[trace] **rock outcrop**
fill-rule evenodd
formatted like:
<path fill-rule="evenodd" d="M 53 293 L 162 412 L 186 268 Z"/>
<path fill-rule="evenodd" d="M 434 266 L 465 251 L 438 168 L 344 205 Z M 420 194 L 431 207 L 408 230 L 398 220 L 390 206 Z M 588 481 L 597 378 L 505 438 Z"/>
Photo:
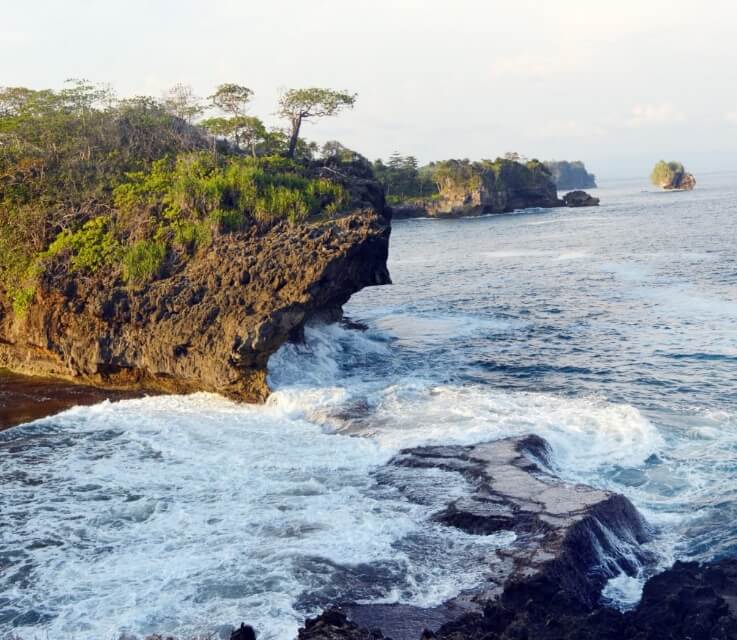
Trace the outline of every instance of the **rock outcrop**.
<path fill-rule="evenodd" d="M 565 194 L 562 199 L 565 206 L 568 207 L 581 207 L 598 206 L 600 202 L 600 199 L 592 196 L 584 191 L 578 190 Z"/>
<path fill-rule="evenodd" d="M 499 601 L 507 602 L 512 609 L 524 606 L 528 599 L 539 593 L 552 603 L 564 600 L 577 611 L 590 611 L 598 606 L 601 591 L 607 580 L 623 572 L 631 576 L 654 560 L 643 544 L 651 539 L 652 531 L 631 503 L 623 496 L 580 485 L 565 484 L 547 471 L 549 452 L 546 442 L 536 435 L 472 446 L 423 447 L 404 451 L 389 464 L 381 482 L 390 482 L 404 491 L 417 492 L 403 470 L 427 469 L 461 475 L 473 485 L 473 493 L 451 502 L 434 516 L 437 521 L 475 535 L 485 535 L 501 531 L 513 531 L 517 537 L 513 545 L 498 550 L 494 561 L 489 564 L 485 584 L 430 610 L 406 605 L 368 605 L 342 604 L 341 610 L 353 626 L 342 623 L 340 636 L 325 619 L 310 622 L 302 637 L 312 639 L 379 637 L 359 635 L 375 628 L 395 640 L 417 640 L 425 629 L 437 634 L 482 620 L 488 607 Z M 465 635 L 447 635 L 448 638 L 465 638 Z"/>
<path fill-rule="evenodd" d="M 261 401 L 267 396 L 266 361 L 287 339 L 298 337 L 306 320 L 318 316 L 335 318 L 351 295 L 364 287 L 390 283 L 386 265 L 390 224 L 379 208 L 360 211 L 329 222 L 294 225 L 283 222 L 265 229 L 254 224 L 249 230 L 219 236 L 208 249 L 173 267 L 170 275 L 139 287 L 126 286 L 112 274 L 100 274 L 90 278 L 63 272 L 43 275 L 33 302 L 22 316 L 13 313 L 7 296 L 0 290 L 0 366 L 19 373 L 58 377 L 95 386 L 175 392 L 211 391 L 247 401 Z"/>
<path fill-rule="evenodd" d="M 622 572 L 633 575 L 654 559 L 642 545 L 651 537 L 651 530 L 626 497 L 579 485 L 572 485 L 559 481 L 548 472 L 548 449 L 544 440 L 532 435 L 469 447 L 425 447 L 407 450 L 390 463 L 388 472 L 424 468 L 461 474 L 473 483 L 474 493 L 451 502 L 435 517 L 441 522 L 479 536 L 501 530 L 514 530 L 518 539 L 511 548 L 498 550 L 485 584 L 434 609 L 424 609 L 403 605 L 366 605 L 344 604 L 306 622 L 298 640 L 429 640 L 679 640 L 725 640 L 737 638 L 737 560 L 723 560 L 707 564 L 677 562 L 672 568 L 647 580 L 639 606 L 626 613 L 603 605 L 599 593 L 608 578 Z"/>
<path fill-rule="evenodd" d="M 545 165 L 551 173 L 554 181 L 559 190 L 569 190 L 595 188 L 597 187 L 595 175 L 588 172 L 583 162 L 577 161 L 572 162 L 566 161 L 545 161 Z"/>
<path fill-rule="evenodd" d="M 737 560 L 726 559 L 706 564 L 676 562 L 672 568 L 652 578 L 646 583 L 641 600 L 634 610 L 625 612 L 601 606 L 589 610 L 555 590 L 547 590 L 538 584 L 532 584 L 521 593 L 506 593 L 498 600 L 489 603 L 481 613 L 466 614 L 434 631 L 426 630 L 412 640 L 517 640 L 521 639 L 538 640 L 732 640 L 737 637 Z M 380 630 L 369 630 L 354 623 L 338 611 L 332 610 L 310 621 L 299 635 L 299 640 L 380 640 L 386 637 Z"/>
<path fill-rule="evenodd" d="M 694 189 L 696 185 L 696 181 L 694 175 L 687 172 L 680 175 L 673 185 L 665 188 L 669 189 L 673 189 L 684 190 L 689 191 Z"/>

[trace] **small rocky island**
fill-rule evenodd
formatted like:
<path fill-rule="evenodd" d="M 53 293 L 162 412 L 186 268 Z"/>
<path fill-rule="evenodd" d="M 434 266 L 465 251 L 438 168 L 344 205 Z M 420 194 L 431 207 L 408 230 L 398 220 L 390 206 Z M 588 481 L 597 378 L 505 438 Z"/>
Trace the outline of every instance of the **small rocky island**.
<path fill-rule="evenodd" d="M 573 190 L 593 188 L 597 188 L 596 178 L 594 174 L 588 172 L 584 163 L 580 161 L 545 161 L 545 165 L 551 173 L 556 185 L 559 190 Z"/>
<path fill-rule="evenodd" d="M 686 171 L 682 163 L 675 161 L 668 162 L 661 160 L 656 164 L 651 173 L 650 178 L 652 184 L 665 190 L 672 191 L 688 191 L 693 190 L 696 184 L 695 177 L 690 173 Z"/>

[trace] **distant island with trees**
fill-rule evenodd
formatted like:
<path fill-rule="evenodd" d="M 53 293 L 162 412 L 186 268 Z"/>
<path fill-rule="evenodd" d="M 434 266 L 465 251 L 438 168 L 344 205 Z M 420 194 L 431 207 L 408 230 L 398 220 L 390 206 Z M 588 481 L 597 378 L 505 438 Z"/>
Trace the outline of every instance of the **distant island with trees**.
<path fill-rule="evenodd" d="M 675 161 L 667 162 L 661 159 L 654 167 L 651 173 L 650 178 L 652 184 L 665 190 L 693 190 L 696 184 L 696 180 L 692 174 L 686 171 L 682 163 Z"/>

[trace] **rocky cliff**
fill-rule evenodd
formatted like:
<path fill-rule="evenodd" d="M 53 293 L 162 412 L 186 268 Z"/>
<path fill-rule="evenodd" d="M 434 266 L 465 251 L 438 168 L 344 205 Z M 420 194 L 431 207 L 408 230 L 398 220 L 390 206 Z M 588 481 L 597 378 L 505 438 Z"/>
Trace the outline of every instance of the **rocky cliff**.
<path fill-rule="evenodd" d="M 0 366 L 20 373 L 58 377 L 98 386 L 171 392 L 211 391 L 247 401 L 261 401 L 267 396 L 266 367 L 269 356 L 290 338 L 298 337 L 305 322 L 315 316 L 335 318 L 351 295 L 364 287 L 390 283 L 386 265 L 390 224 L 378 205 L 376 210 L 359 211 L 331 221 L 308 224 L 281 223 L 266 227 L 255 225 L 246 230 L 217 237 L 209 249 L 172 268 L 170 275 L 138 286 L 124 284 L 117 275 L 101 272 L 92 276 L 52 270 L 43 275 L 31 304 L 23 314 L 14 314 L 7 294 L 0 290 Z"/>
<path fill-rule="evenodd" d="M 441 169 L 436 169 L 437 180 L 440 185 L 438 195 L 433 198 L 412 200 L 393 207 L 393 217 L 398 218 L 423 217 L 457 217 L 509 212 L 527 208 L 549 208 L 561 206 L 556 187 L 548 170 L 541 162 L 533 161 L 523 164 L 515 161 L 499 159 L 493 162 L 487 161 L 472 163 L 465 161 L 447 161 L 439 165 Z"/>
<path fill-rule="evenodd" d="M 568 161 L 546 161 L 544 164 L 550 171 L 558 189 L 561 190 L 569 190 L 595 188 L 597 187 L 595 175 L 588 172 L 583 162 L 579 161 L 570 162 Z"/>

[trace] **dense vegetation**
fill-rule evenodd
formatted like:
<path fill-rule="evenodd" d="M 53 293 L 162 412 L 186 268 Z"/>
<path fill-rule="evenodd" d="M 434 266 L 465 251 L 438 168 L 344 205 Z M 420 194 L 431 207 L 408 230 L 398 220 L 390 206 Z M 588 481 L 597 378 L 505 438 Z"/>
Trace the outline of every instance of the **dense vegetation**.
<path fill-rule="evenodd" d="M 416 198 L 424 198 L 436 196 L 438 192 L 437 186 L 433 178 L 433 172 L 432 165 L 419 166 L 417 159 L 413 156 L 401 156 L 398 152 L 394 152 L 386 163 L 379 159 L 373 163 L 374 174 L 384 187 L 388 202 L 396 203 Z"/>
<path fill-rule="evenodd" d="M 684 166 L 679 162 L 672 161 L 668 162 L 661 160 L 656 164 L 651 173 L 650 178 L 653 185 L 662 187 L 673 184 L 678 175 L 682 175 L 686 172 Z"/>
<path fill-rule="evenodd" d="M 267 224 L 284 219 L 295 222 L 317 216 L 334 214 L 349 204 L 346 190 L 326 163 L 310 162 L 316 148 L 297 138 L 294 131 L 268 130 L 259 119 L 244 113 L 252 91 L 237 84 L 221 85 L 209 101 L 218 116 L 196 122 L 206 109 L 185 86 L 178 85 L 161 100 L 145 97 L 119 100 L 107 89 L 76 80 L 60 91 L 13 88 L 0 89 L 0 290 L 6 290 L 19 314 L 32 299 L 39 279 L 45 274 L 75 272 L 84 275 L 107 267 L 130 283 L 140 283 L 159 275 L 168 265 L 185 259 L 219 235 L 253 224 Z M 343 103 L 345 93 L 308 89 L 312 112 L 302 118 L 333 115 Z"/>
<path fill-rule="evenodd" d="M 501 188 L 503 184 L 532 186 L 537 176 L 543 174 L 550 179 L 551 173 L 544 164 L 537 160 L 529 160 L 515 159 L 507 157 L 473 162 L 468 159 L 454 159 L 432 162 L 423 166 L 418 166 L 417 160 L 412 156 L 403 157 L 395 152 L 386 164 L 379 159 L 372 165 L 376 177 L 384 184 L 389 202 L 397 203 L 421 199 L 432 199 L 453 191 L 469 191 L 479 188 L 484 180 L 496 181 Z"/>

